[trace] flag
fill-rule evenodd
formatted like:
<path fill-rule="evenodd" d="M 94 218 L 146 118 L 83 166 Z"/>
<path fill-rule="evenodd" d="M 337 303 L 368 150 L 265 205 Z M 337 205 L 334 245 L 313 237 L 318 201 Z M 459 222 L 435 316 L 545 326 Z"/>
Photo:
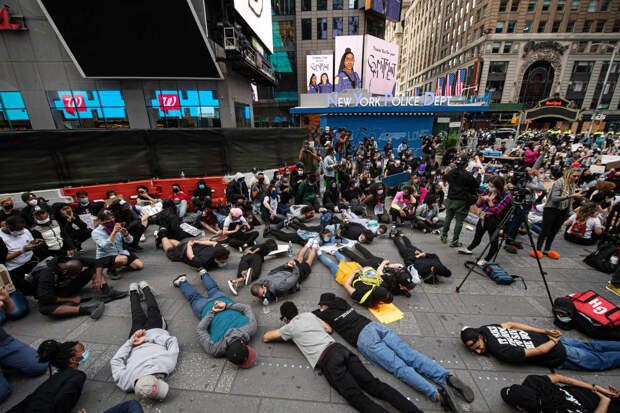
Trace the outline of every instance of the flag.
<path fill-rule="evenodd" d="M 464 89 L 465 80 L 467 71 L 467 69 L 461 69 L 457 71 L 457 76 L 455 90 L 455 96 L 462 96 Z"/>
<path fill-rule="evenodd" d="M 420 87 L 416 87 L 415 89 L 414 87 L 414 97 L 421 96 L 421 89 Z"/>
<path fill-rule="evenodd" d="M 453 94 L 454 86 L 455 74 L 451 73 L 447 75 L 446 81 L 446 85 L 445 96 L 452 96 Z"/>
<path fill-rule="evenodd" d="M 436 96 L 443 96 L 444 92 L 445 80 L 446 79 L 442 77 L 437 79 Z"/>

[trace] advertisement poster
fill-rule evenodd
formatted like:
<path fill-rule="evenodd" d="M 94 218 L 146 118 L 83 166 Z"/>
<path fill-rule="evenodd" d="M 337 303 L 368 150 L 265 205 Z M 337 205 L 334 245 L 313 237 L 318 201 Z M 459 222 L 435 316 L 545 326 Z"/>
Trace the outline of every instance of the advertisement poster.
<path fill-rule="evenodd" d="M 320 55 L 306 55 L 306 73 L 307 79 L 306 86 L 308 94 L 327 93 L 333 93 L 333 54 L 322 54 Z"/>
<path fill-rule="evenodd" d="M 365 10 L 372 10 L 394 21 L 400 21 L 401 0 L 366 0 Z"/>
<path fill-rule="evenodd" d="M 371 93 L 381 95 L 390 94 L 394 95 L 396 87 L 396 80 L 398 68 L 399 47 L 400 46 L 366 34 L 364 56 L 364 88 Z"/>
<path fill-rule="evenodd" d="M 256 34 L 264 45 L 266 46 L 270 53 L 273 53 L 273 40 L 272 23 L 271 0 L 234 0 L 234 8 Z"/>
<path fill-rule="evenodd" d="M 334 62 L 335 66 L 334 91 L 339 92 L 349 89 L 360 89 L 363 87 L 362 82 L 363 51 L 364 35 L 353 35 L 351 36 L 337 36 L 335 40 L 335 47 Z"/>

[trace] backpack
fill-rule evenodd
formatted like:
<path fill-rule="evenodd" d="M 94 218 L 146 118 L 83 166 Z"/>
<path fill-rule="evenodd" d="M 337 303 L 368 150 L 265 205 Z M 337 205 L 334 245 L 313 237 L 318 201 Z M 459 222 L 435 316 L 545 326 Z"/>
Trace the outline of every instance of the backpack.
<path fill-rule="evenodd" d="M 509 274 L 498 264 L 494 262 L 488 262 L 481 267 L 484 273 L 479 273 L 476 271 L 478 274 L 485 275 L 500 285 L 508 285 L 512 284 L 515 280 L 520 278 L 524 285 L 524 287 L 527 291 L 527 286 L 524 279 L 517 275 L 513 275 Z M 477 264 L 473 261 L 465 261 L 465 267 L 469 269 Z"/>
<path fill-rule="evenodd" d="M 331 225 L 333 220 L 333 217 L 331 213 L 329 212 L 324 212 L 326 213 L 322 213 L 320 219 L 320 224 L 321 228 L 325 228 L 327 225 Z"/>
<path fill-rule="evenodd" d="M 584 263 L 604 273 L 613 273 L 618 267 L 618 258 L 620 255 L 620 248 L 616 242 L 607 242 L 600 245 L 596 251 L 584 258 Z"/>
<path fill-rule="evenodd" d="M 567 313 L 574 317 L 566 308 L 566 298 L 570 300 L 574 306 L 575 312 L 589 321 L 593 326 L 605 328 L 613 328 L 620 327 L 620 308 L 610 302 L 592 290 L 571 294 L 563 299 L 559 298 L 555 300 L 553 309 L 554 317 L 557 321 L 557 312 Z"/>

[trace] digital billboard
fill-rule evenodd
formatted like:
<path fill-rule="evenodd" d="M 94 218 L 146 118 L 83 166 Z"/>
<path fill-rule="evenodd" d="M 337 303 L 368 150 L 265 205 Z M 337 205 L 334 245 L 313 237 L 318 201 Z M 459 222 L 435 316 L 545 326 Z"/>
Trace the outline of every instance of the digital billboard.
<path fill-rule="evenodd" d="M 371 10 L 388 18 L 394 21 L 400 21 L 401 4 L 401 0 L 366 0 L 365 10 Z"/>
<path fill-rule="evenodd" d="M 271 0 L 234 0 L 234 8 L 256 34 L 268 50 L 273 54 L 273 38 L 272 23 Z"/>
<path fill-rule="evenodd" d="M 323 54 L 319 55 L 306 55 L 306 73 L 307 81 L 306 86 L 308 94 L 327 93 L 333 92 L 333 54 Z"/>
<path fill-rule="evenodd" d="M 362 70 L 364 39 L 364 35 L 354 35 L 350 36 L 336 36 L 335 41 L 334 67 L 335 71 L 333 86 L 334 84 L 334 92 L 338 92 L 349 89 L 359 89 L 363 88 L 362 79 Z"/>
<path fill-rule="evenodd" d="M 381 95 L 390 94 L 395 95 L 399 49 L 398 45 L 366 34 L 364 49 L 364 88 L 371 93 Z"/>

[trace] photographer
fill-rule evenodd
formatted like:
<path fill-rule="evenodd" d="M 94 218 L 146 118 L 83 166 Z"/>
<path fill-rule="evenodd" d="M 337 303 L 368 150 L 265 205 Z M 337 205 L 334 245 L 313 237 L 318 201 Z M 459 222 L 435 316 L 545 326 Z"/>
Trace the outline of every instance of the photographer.
<path fill-rule="evenodd" d="M 319 170 L 319 163 L 321 159 L 318 155 L 313 141 L 306 140 L 303 145 L 300 151 L 299 156 L 299 160 L 303 165 L 303 170 L 306 176 L 310 176 L 312 175 L 316 176 Z"/>

